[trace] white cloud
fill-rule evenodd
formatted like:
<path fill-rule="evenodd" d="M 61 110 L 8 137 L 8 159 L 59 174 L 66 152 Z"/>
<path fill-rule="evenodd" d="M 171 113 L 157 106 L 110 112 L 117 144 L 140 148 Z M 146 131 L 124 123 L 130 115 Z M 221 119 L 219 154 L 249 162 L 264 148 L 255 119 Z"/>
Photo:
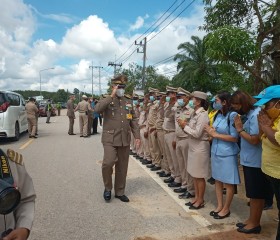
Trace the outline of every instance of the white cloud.
<path fill-rule="evenodd" d="M 37 39 L 33 42 L 31 41 L 37 26 L 36 18 L 31 14 L 34 14 L 30 7 L 24 4 L 22 0 L 0 0 L 1 4 L 0 27 L 0 52 L 2 59 L 0 62 L 0 89 L 26 89 L 39 90 L 39 70 L 55 66 L 54 70 L 46 71 L 42 72 L 42 90 L 56 91 L 61 88 L 67 89 L 72 92 L 74 88 L 91 93 L 92 86 L 91 71 L 89 68 L 93 60 L 93 65 L 105 67 L 101 72 L 101 89 L 107 90 L 107 81 L 112 76 L 113 68 L 107 68 L 108 61 L 114 61 L 115 57 L 121 56 L 128 48 L 141 34 L 115 36 L 114 32 L 104 20 L 95 15 L 88 17 L 75 25 L 69 27 L 61 41 Z M 203 23 L 203 7 L 197 7 L 192 16 L 180 18 L 176 20 L 156 37 L 147 44 L 147 65 L 151 65 L 178 52 L 177 48 L 180 43 L 190 41 L 190 37 L 193 35 L 203 36 L 205 33 L 197 31 L 197 27 Z M 148 16 L 138 17 L 135 23 L 130 26 L 130 30 L 136 30 L 140 28 L 144 25 L 145 20 Z M 135 62 L 142 65 L 143 54 L 134 53 L 124 65 L 127 66 L 129 62 Z M 99 92 L 98 68 L 93 70 L 93 86 L 95 94 Z M 165 64 L 159 67 L 159 72 L 166 72 L 169 66 Z M 67 14 L 64 20 L 58 16 L 52 15 L 53 19 L 60 21 L 67 21 Z M 135 49 L 134 45 L 121 60 L 125 58 Z M 160 30 L 149 35 L 148 40 L 155 34 Z M 127 33 L 126 29 L 122 32 Z"/>
<path fill-rule="evenodd" d="M 129 30 L 133 31 L 136 30 L 140 29 L 144 24 L 144 18 L 140 16 L 138 16 L 136 22 L 132 25 L 131 25 Z M 149 16 L 144 17 L 146 18 Z"/>

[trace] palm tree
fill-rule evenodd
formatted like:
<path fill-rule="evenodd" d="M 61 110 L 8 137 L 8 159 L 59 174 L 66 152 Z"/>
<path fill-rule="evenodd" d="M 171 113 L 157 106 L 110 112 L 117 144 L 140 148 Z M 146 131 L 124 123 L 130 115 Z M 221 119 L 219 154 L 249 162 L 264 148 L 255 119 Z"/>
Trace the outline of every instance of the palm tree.
<path fill-rule="evenodd" d="M 174 61 L 178 61 L 177 70 L 180 72 L 174 77 L 173 81 L 174 85 L 180 85 L 190 91 L 197 90 L 208 92 L 214 92 L 218 89 L 215 83 L 218 79 L 217 68 L 213 61 L 207 57 L 206 52 L 205 41 L 196 36 L 191 37 L 193 43 L 187 42 L 183 43 L 178 46 L 178 50 L 184 50 L 174 56 Z"/>

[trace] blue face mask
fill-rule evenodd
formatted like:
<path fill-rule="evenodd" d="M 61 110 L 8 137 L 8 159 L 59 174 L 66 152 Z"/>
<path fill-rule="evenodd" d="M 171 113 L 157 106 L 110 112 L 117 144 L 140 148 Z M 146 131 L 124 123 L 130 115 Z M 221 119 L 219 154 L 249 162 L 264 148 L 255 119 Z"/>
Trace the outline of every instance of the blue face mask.
<path fill-rule="evenodd" d="M 194 104 L 193 100 L 190 100 L 188 104 L 190 108 L 194 109 Z"/>
<path fill-rule="evenodd" d="M 179 106 L 184 106 L 184 104 L 185 104 L 183 99 L 177 99 L 177 102 Z"/>
<path fill-rule="evenodd" d="M 150 101 L 154 101 L 155 99 L 155 97 L 154 96 L 150 96 Z"/>
<path fill-rule="evenodd" d="M 138 103 L 138 101 L 137 100 L 133 100 L 133 105 L 137 105 Z"/>
<path fill-rule="evenodd" d="M 213 104 L 213 108 L 216 110 L 222 110 L 223 107 L 221 103 L 218 103 L 214 102 Z"/>
<path fill-rule="evenodd" d="M 167 96 L 166 98 L 166 102 L 170 102 L 170 97 Z"/>
<path fill-rule="evenodd" d="M 142 108 L 143 106 L 143 102 L 141 102 L 139 103 Z"/>

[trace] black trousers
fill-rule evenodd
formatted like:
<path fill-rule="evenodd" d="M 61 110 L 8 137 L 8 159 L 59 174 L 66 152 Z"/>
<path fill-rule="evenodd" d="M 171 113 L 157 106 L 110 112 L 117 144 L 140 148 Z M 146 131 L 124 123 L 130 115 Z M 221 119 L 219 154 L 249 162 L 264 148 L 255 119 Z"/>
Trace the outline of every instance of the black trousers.
<path fill-rule="evenodd" d="M 98 119 L 96 116 L 93 120 L 92 124 L 93 130 L 93 134 L 97 133 L 97 131 Z"/>
<path fill-rule="evenodd" d="M 272 178 L 274 177 L 267 176 L 272 185 L 274 193 L 275 193 L 276 201 L 277 201 L 278 215 L 278 219 L 280 219 L 280 179 Z M 278 226 L 276 238 L 276 240 L 280 240 L 280 223 L 279 221 Z"/>

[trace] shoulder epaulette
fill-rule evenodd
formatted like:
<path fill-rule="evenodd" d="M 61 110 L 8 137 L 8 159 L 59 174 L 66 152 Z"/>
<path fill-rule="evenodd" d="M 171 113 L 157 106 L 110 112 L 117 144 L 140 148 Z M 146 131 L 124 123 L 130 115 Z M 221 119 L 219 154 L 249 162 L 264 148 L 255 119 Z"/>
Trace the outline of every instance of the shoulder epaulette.
<path fill-rule="evenodd" d="M 12 161 L 18 164 L 23 165 L 23 159 L 22 155 L 18 153 L 11 149 L 8 149 L 7 151 L 7 155 L 11 161 Z"/>
<path fill-rule="evenodd" d="M 125 97 L 129 99 L 133 98 L 130 96 L 132 95 L 127 94 L 125 94 Z"/>

